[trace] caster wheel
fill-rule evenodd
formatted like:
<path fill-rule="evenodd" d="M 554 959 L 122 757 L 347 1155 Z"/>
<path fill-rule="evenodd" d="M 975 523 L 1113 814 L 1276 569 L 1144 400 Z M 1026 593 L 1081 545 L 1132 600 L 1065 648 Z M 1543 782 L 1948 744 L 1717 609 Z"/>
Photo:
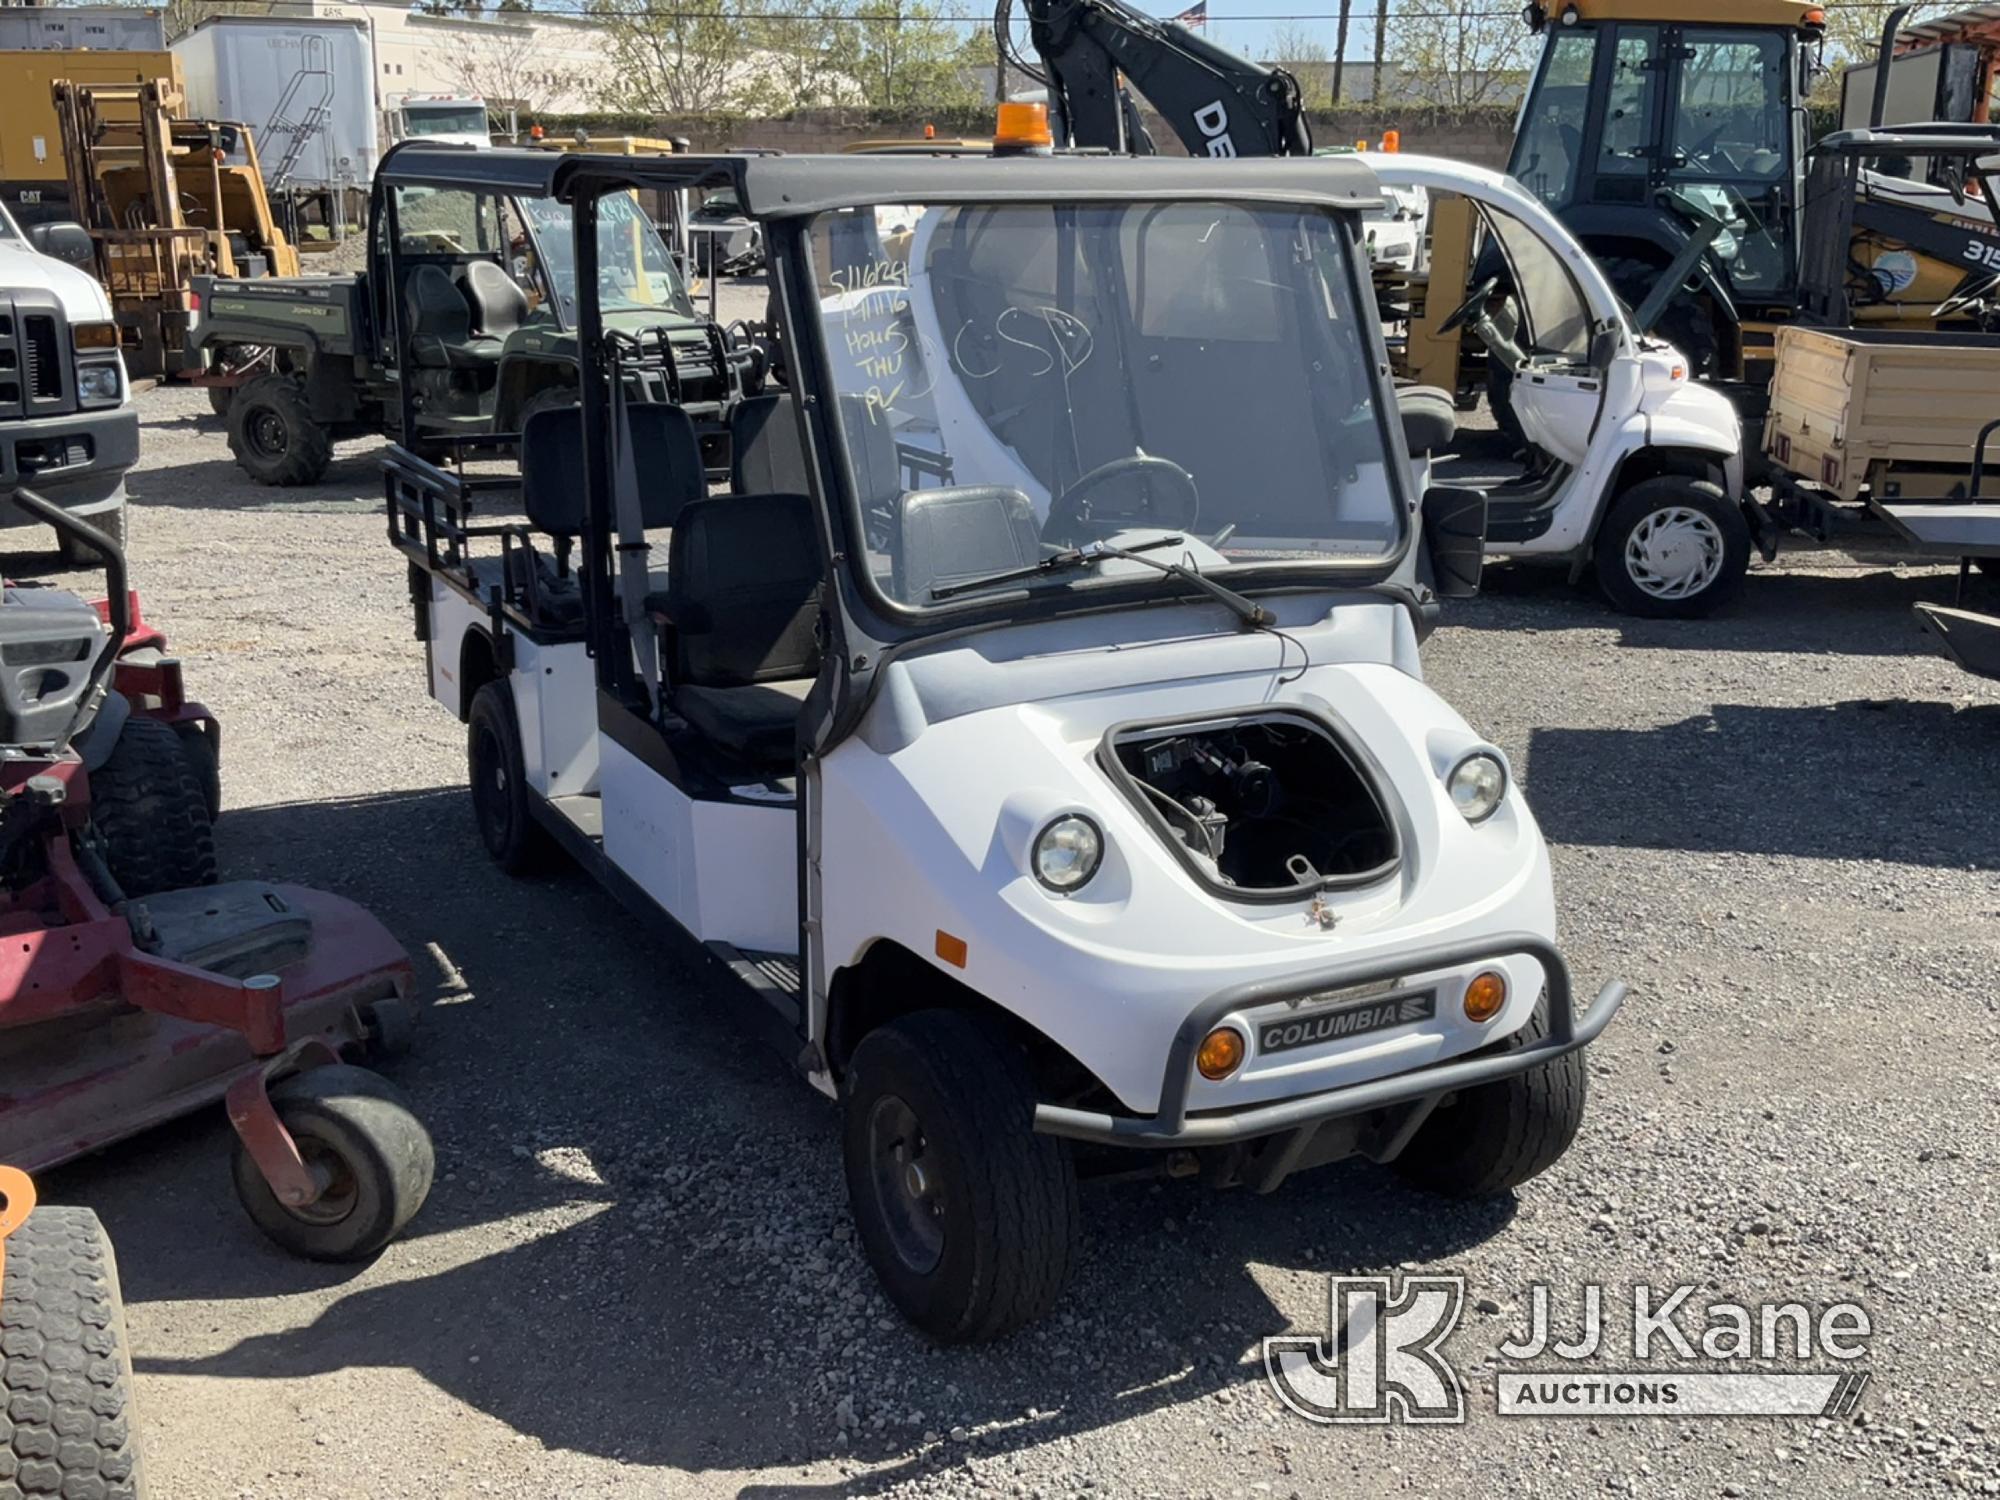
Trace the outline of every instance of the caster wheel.
<path fill-rule="evenodd" d="M 280 1248 L 304 1258 L 339 1262 L 369 1259 L 387 1246 L 414 1216 L 428 1196 L 435 1172 L 434 1149 L 426 1129 L 390 1082 L 365 1069 L 339 1063 L 312 1069 L 283 1081 L 270 1091 L 271 1101 L 306 1164 L 323 1183 L 319 1198 L 298 1208 L 281 1203 L 239 1139 L 234 1145 L 233 1174 L 238 1196 L 252 1221 Z"/>
<path fill-rule="evenodd" d="M 366 1049 L 370 1060 L 386 1060 L 402 1056 L 411 1050 L 416 1037 L 416 1009 L 410 1002 L 399 997 L 391 997 L 360 1007 L 360 1015 L 366 1034 Z"/>

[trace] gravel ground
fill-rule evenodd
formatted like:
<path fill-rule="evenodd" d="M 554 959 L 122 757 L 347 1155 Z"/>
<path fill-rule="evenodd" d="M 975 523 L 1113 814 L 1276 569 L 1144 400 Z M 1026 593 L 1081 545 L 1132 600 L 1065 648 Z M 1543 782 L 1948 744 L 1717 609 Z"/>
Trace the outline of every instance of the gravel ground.
<path fill-rule="evenodd" d="M 417 957 L 426 1006 L 419 1049 L 394 1069 L 435 1132 L 441 1180 L 409 1234 L 366 1269 L 302 1265 L 269 1248 L 234 1206 L 219 1109 L 47 1177 L 45 1197 L 97 1207 L 120 1249 L 154 1493 L 186 1500 L 380 1500 L 403 1496 L 1324 1495 L 2000 1493 L 1994 1180 L 2000 812 L 1992 793 L 2000 719 L 1994 691 L 1928 655 L 1907 606 L 1948 593 L 1949 579 L 1807 550 L 1756 571 L 1733 612 L 1693 625 L 1624 621 L 1550 574 L 1497 568 L 1486 597 L 1455 607 L 1425 653 L 1436 686 L 1512 754 L 1553 845 L 1566 948 L 1580 978 L 1629 977 L 1635 996 L 1590 1057 L 1592 1111 L 1569 1157 L 1509 1201 L 1443 1206 L 1359 1164 L 1298 1177 L 1269 1198 L 1144 1183 L 1088 1188 L 1083 1270 L 1057 1317 L 997 1348 L 941 1352 L 892 1318 L 852 1240 L 830 1109 L 716 1013 L 731 1002 L 675 944 L 645 937 L 580 874 L 512 883 L 477 851 L 463 789 L 462 729 L 425 697 L 400 564 L 383 545 L 373 443 L 347 444 L 321 487 L 285 494 L 244 482 L 199 394 L 149 393 L 131 543 L 136 584 L 226 726 L 224 870 L 324 885 L 370 905 Z M 1876 1321 L 1863 1412 L 1854 1422 L 1498 1419 L 1485 1363 L 1539 1279 L 1567 1289 L 1582 1281 L 1700 1284 L 1706 1297 L 1862 1300 Z M 1446 1351 L 1475 1384 L 1465 1429 L 1315 1428 L 1284 1411 L 1260 1374 L 1263 1336 L 1326 1329 L 1326 1272 L 1462 1272 L 1478 1301 Z"/>

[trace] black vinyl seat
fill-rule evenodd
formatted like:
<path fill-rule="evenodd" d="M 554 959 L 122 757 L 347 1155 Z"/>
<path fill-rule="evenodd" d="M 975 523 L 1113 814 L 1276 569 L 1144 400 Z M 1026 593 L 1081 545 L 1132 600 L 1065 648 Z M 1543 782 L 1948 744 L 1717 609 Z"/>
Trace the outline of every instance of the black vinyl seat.
<path fill-rule="evenodd" d="M 487 371 L 497 366 L 503 344 L 499 338 L 473 332 L 471 307 L 450 276 L 442 267 L 426 264 L 413 269 L 405 283 L 404 296 L 410 331 L 410 355 L 416 365 L 424 368 Z"/>
<path fill-rule="evenodd" d="M 810 487 L 792 396 L 774 392 L 740 401 L 730 414 L 732 492 L 739 495 L 809 493 Z M 891 506 L 903 487 L 900 461 L 894 435 L 886 420 L 871 412 L 859 395 L 841 395 L 838 401 L 848 448 L 856 470 L 857 489 L 865 508 Z"/>
<path fill-rule="evenodd" d="M 535 594 L 552 623 L 564 624 L 581 619 L 581 600 L 576 577 L 567 567 L 568 551 L 583 529 L 586 505 L 582 413 L 580 406 L 547 409 L 531 415 L 521 434 L 522 503 L 531 527 L 557 541 L 556 559 L 534 550 Z M 691 420 L 678 405 L 648 404 L 628 406 L 627 413 L 640 485 L 642 522 L 647 531 L 673 527 L 685 506 L 705 495 L 706 486 L 698 439 Z M 649 569 L 649 588 L 655 592 L 666 589 L 666 571 Z M 497 580 L 499 559 L 490 559 Z M 516 563 L 517 576 L 527 564 Z"/>
<path fill-rule="evenodd" d="M 792 763 L 799 708 L 819 669 L 818 619 L 822 571 L 811 503 L 800 493 L 709 498 L 686 506 L 673 530 L 667 588 L 656 604 L 671 624 L 670 673 L 673 709 L 722 753 L 763 769 Z"/>
<path fill-rule="evenodd" d="M 463 267 L 460 273 L 463 295 L 468 304 L 475 335 L 502 339 L 518 330 L 530 311 L 527 297 L 508 272 L 497 262 L 476 259 Z"/>

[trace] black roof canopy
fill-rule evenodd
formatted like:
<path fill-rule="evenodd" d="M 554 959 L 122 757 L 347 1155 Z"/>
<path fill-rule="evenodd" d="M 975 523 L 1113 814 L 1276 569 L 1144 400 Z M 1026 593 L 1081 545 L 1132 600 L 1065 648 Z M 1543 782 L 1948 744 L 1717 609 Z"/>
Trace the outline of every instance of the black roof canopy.
<path fill-rule="evenodd" d="M 1372 171 L 1358 160 L 1340 156 L 1237 159 L 1079 155 L 1019 156 L 877 154 L 809 155 L 751 154 L 634 156 L 512 148 L 480 148 L 409 142 L 385 155 L 377 175 L 388 183 L 483 190 L 511 195 L 570 197 L 624 188 L 734 187 L 748 217 L 772 220 L 873 203 L 1209 200 L 1311 204 L 1347 212 L 1379 206 L 1381 192 Z"/>

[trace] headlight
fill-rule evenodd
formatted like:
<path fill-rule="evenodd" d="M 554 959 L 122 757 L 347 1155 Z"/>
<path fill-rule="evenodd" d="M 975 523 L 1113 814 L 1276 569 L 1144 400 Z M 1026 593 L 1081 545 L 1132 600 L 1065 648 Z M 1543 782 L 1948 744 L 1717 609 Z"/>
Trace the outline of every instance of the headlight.
<path fill-rule="evenodd" d="M 79 364 L 77 371 L 77 392 L 79 401 L 86 403 L 105 404 L 118 402 L 120 395 L 119 367 L 114 363 Z"/>
<path fill-rule="evenodd" d="M 1478 751 L 1466 756 L 1453 767 L 1446 779 L 1446 786 L 1453 804 L 1469 823 L 1477 824 L 1483 821 L 1497 809 L 1507 790 L 1507 774 L 1501 761 L 1490 752 Z"/>
<path fill-rule="evenodd" d="M 1080 814 L 1065 814 L 1049 823 L 1037 837 L 1032 848 L 1033 869 L 1037 879 L 1048 889 L 1065 894 L 1077 890 L 1090 880 L 1100 864 L 1103 851 L 1102 836 L 1096 824 Z"/>

